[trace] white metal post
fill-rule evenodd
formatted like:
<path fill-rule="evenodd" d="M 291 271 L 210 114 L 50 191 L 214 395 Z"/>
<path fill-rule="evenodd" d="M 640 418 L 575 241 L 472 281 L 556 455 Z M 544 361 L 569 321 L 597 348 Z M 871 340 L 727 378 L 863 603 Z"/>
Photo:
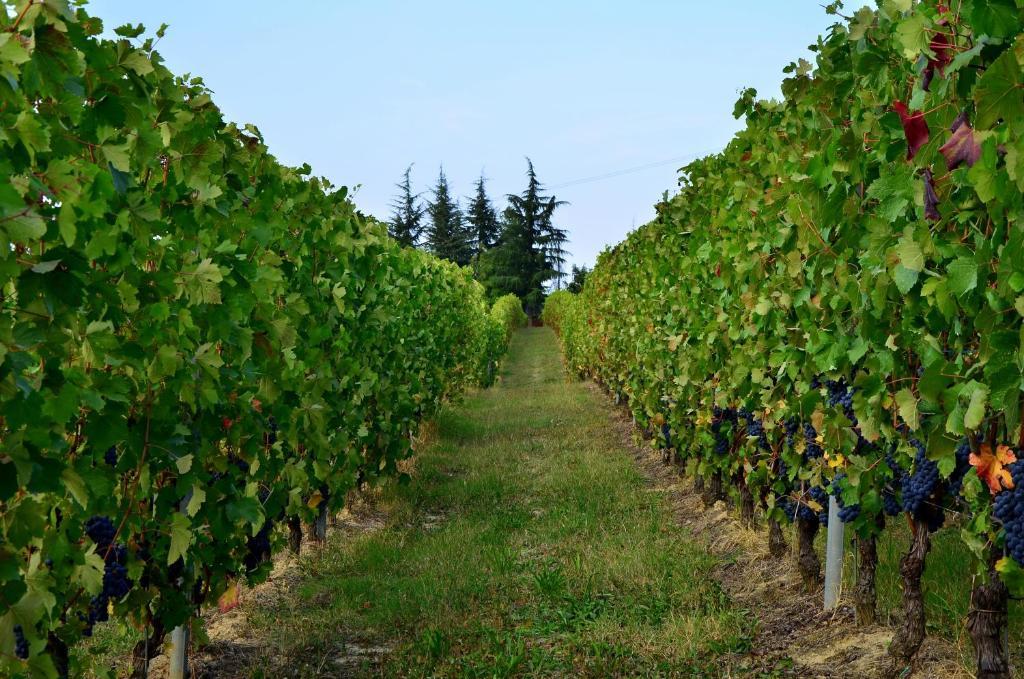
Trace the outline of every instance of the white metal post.
<path fill-rule="evenodd" d="M 829 515 L 827 535 L 824 595 L 824 610 L 829 611 L 835 609 L 838 605 L 841 591 L 844 549 L 844 524 L 839 518 L 839 506 L 835 496 L 829 496 Z"/>
<path fill-rule="evenodd" d="M 188 620 L 184 624 L 173 629 L 170 636 L 169 663 L 168 679 L 188 679 L 188 657 L 189 631 Z M 178 504 L 180 511 L 185 512 L 193 494 L 190 489 Z"/>
<path fill-rule="evenodd" d="M 186 679 L 188 675 L 187 658 L 187 653 L 189 642 L 189 631 L 187 623 L 173 629 L 171 633 L 171 647 L 169 651 L 169 671 L 168 675 L 169 679 Z"/>

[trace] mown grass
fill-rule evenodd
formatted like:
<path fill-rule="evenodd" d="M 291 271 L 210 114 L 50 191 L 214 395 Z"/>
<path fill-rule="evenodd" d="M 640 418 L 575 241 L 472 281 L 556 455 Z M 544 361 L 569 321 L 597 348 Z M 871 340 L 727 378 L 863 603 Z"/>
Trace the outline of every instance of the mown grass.
<path fill-rule="evenodd" d="M 300 677 L 357 670 L 362 656 L 362 670 L 393 676 L 477 676 L 542 675 L 626 676 L 669 674 L 718 676 L 723 657 L 746 650 L 753 635 L 751 616 L 735 609 L 710 575 L 715 559 L 673 524 L 663 497 L 647 488 L 593 394 L 584 385 L 565 383 L 555 340 L 547 329 L 530 329 L 517 334 L 499 386 L 476 394 L 440 417 L 436 438 L 419 453 L 413 483 L 384 490 L 390 518 L 381 530 L 332 541 L 326 550 L 302 559 L 299 594 L 273 606 L 257 604 L 248 612 L 250 625 L 277 646 L 272 652 Z M 384 648 L 382 667 L 377 667 L 373 648 Z"/>

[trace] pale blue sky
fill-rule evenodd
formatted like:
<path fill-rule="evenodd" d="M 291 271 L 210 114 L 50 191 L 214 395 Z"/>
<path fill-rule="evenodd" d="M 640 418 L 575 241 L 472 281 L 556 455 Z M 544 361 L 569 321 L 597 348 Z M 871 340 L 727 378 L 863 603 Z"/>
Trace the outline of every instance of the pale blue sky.
<path fill-rule="evenodd" d="M 532 158 L 542 181 L 552 186 L 663 161 L 674 161 L 633 173 L 555 189 L 557 196 L 572 203 L 557 214 L 557 224 L 569 230 L 571 261 L 592 264 L 598 252 L 653 216 L 653 204 L 676 185 L 677 169 L 687 158 L 719 150 L 739 126 L 730 114 L 740 88 L 753 85 L 762 96 L 777 96 L 784 66 L 802 56 L 835 19 L 824 14 L 820 0 L 636 0 L 632 1 L 518 0 L 514 2 L 378 0 L 274 2 L 261 0 L 92 0 L 86 7 L 110 29 L 125 22 L 143 23 L 152 31 L 165 21 L 171 27 L 158 49 L 173 72 L 202 75 L 228 119 L 258 125 L 276 156 L 292 166 L 305 162 L 335 183 L 359 187 L 354 199 L 362 210 L 386 219 L 395 184 L 411 162 L 415 187 L 426 191 L 442 163 L 458 195 L 469 195 L 481 169 L 500 208 L 505 193 L 521 191 L 526 155 Z"/>

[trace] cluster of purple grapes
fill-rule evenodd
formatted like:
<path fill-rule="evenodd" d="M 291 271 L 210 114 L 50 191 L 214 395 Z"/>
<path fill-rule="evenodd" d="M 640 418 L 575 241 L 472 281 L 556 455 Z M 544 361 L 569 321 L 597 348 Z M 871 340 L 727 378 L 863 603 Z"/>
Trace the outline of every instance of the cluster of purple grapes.
<path fill-rule="evenodd" d="M 722 431 L 723 419 L 716 417 L 712 423 L 710 428 L 714 438 L 714 446 L 713 450 L 715 455 L 720 457 L 726 455 L 729 449 L 729 444 L 727 435 Z"/>
<path fill-rule="evenodd" d="M 924 444 L 914 436 L 908 440 L 916 451 L 912 473 L 902 472 L 900 479 L 903 509 L 917 520 L 926 522 L 930 531 L 937 531 L 944 523 L 945 513 L 934 497 L 939 490 L 940 475 L 937 464 L 927 458 Z M 930 497 L 933 501 L 929 502 Z"/>
<path fill-rule="evenodd" d="M 30 654 L 29 645 L 21 625 L 15 625 L 13 629 L 15 640 L 15 654 L 17 658 L 24 660 L 28 659 Z"/>
<path fill-rule="evenodd" d="M 90 637 L 95 624 L 109 620 L 108 606 L 111 600 L 119 600 L 130 592 L 132 583 L 128 576 L 126 564 L 128 555 L 126 547 L 122 544 L 113 544 L 116 530 L 110 518 L 102 516 L 92 516 L 85 524 L 86 534 L 96 543 L 98 552 L 103 556 L 105 562 L 101 593 L 91 599 L 87 617 L 81 618 L 87 623 L 83 635 Z"/>
<path fill-rule="evenodd" d="M 886 463 L 893 475 L 894 483 L 887 483 L 883 489 L 882 494 L 883 512 L 889 516 L 896 516 L 902 512 L 902 505 L 897 496 L 895 488 L 895 484 L 899 483 L 902 478 L 904 473 L 895 460 L 894 455 L 897 445 L 895 441 L 890 445 L 890 449 L 885 458 Z"/>
<path fill-rule="evenodd" d="M 817 432 L 813 425 L 807 422 L 803 426 L 803 432 L 806 445 L 804 454 L 807 460 L 817 459 L 823 457 L 825 451 L 817 441 Z"/>
<path fill-rule="evenodd" d="M 850 418 L 853 413 L 853 403 L 854 389 L 847 384 L 845 377 L 838 380 L 831 380 L 826 383 L 827 392 L 827 402 L 830 407 L 841 407 L 845 414 Z"/>
<path fill-rule="evenodd" d="M 1024 458 L 1008 466 L 1015 486 L 1012 490 L 1004 490 L 996 495 L 994 503 L 994 512 L 996 517 L 1002 524 L 1005 534 L 1007 551 L 1011 558 L 1024 567 Z"/>
<path fill-rule="evenodd" d="M 782 498 L 780 505 L 788 519 L 792 522 L 798 519 L 809 521 L 818 520 L 820 524 L 827 525 L 828 517 L 827 508 L 828 496 L 822 488 L 812 487 L 808 492 L 808 498 L 821 506 L 822 510 L 817 512 L 809 506 L 808 502 L 794 500 L 790 495 Z"/>
<path fill-rule="evenodd" d="M 793 446 L 796 434 L 800 428 L 799 420 L 794 415 L 786 419 L 783 424 L 783 427 L 786 438 L 786 447 L 791 449 Z"/>
<path fill-rule="evenodd" d="M 268 445 L 273 446 L 277 441 L 278 424 L 273 416 L 268 416 L 268 428 L 266 434 L 266 440 Z"/>
<path fill-rule="evenodd" d="M 116 466 L 118 459 L 118 455 L 116 446 L 110 446 L 106 451 L 104 456 L 104 460 L 106 464 L 112 467 Z"/>
<path fill-rule="evenodd" d="M 873 446 L 863 436 L 853 406 L 853 398 L 856 390 L 848 384 L 845 378 L 827 382 L 827 404 L 831 407 L 839 407 L 850 422 L 857 436 L 857 442 L 853 452 L 860 453 Z"/>
<path fill-rule="evenodd" d="M 901 493 L 904 511 L 913 515 L 918 515 L 923 504 L 933 493 L 939 480 L 939 473 L 937 464 L 927 458 L 924 445 L 916 438 L 911 438 L 910 443 L 916 450 L 912 473 L 904 472 L 901 477 Z"/>
<path fill-rule="evenodd" d="M 838 515 L 841 522 L 846 523 L 854 521 L 860 515 L 860 508 L 859 504 L 845 505 L 841 496 L 841 484 L 846 477 L 845 473 L 840 472 L 833 478 L 830 489 L 832 496 L 836 498 L 838 504 L 840 509 Z"/>
<path fill-rule="evenodd" d="M 111 519 L 104 516 L 93 516 L 87 520 L 84 526 L 86 534 L 89 538 L 95 542 L 101 552 L 106 550 L 113 541 L 116 535 L 116 530 Z"/>
<path fill-rule="evenodd" d="M 768 441 L 762 421 L 753 413 L 745 408 L 741 408 L 738 413 L 738 417 L 746 421 L 746 432 L 748 437 L 756 439 L 759 447 L 765 450 L 770 450 L 770 445 Z"/>
<path fill-rule="evenodd" d="M 948 486 L 949 494 L 954 497 L 958 496 L 962 488 L 963 480 L 972 467 L 970 463 L 971 445 L 970 440 L 965 437 L 958 445 L 955 451 L 955 456 L 956 462 L 955 467 L 948 481 Z"/>
<path fill-rule="evenodd" d="M 663 437 L 666 448 L 671 448 L 672 446 L 671 429 L 667 422 L 662 424 L 661 428 L 661 432 Z"/>
<path fill-rule="evenodd" d="M 247 540 L 247 553 L 243 560 L 243 562 L 247 570 L 252 571 L 256 570 L 260 565 L 270 557 L 272 551 L 271 546 L 270 536 L 273 525 L 269 519 L 264 522 L 263 526 L 258 533 Z"/>

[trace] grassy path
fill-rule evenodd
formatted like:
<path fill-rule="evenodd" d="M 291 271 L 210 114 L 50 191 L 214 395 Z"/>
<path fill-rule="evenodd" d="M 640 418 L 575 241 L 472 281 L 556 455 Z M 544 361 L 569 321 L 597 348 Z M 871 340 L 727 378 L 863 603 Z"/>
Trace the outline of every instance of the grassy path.
<path fill-rule="evenodd" d="M 280 658 L 292 676 L 382 674 L 389 676 L 519 676 L 697 674 L 719 675 L 715 659 L 746 648 L 752 633 L 748 616 L 732 607 L 710 574 L 715 560 L 672 525 L 664 498 L 646 487 L 597 396 L 583 384 L 566 382 L 555 337 L 548 329 L 528 329 L 516 335 L 498 386 L 475 394 L 440 417 L 434 439 L 420 450 L 412 482 L 383 490 L 384 521 L 377 530 L 336 534 L 324 552 L 301 559 L 291 594 L 274 602 L 256 602 L 247 614 L 253 631 L 273 644 L 266 655 Z"/>

